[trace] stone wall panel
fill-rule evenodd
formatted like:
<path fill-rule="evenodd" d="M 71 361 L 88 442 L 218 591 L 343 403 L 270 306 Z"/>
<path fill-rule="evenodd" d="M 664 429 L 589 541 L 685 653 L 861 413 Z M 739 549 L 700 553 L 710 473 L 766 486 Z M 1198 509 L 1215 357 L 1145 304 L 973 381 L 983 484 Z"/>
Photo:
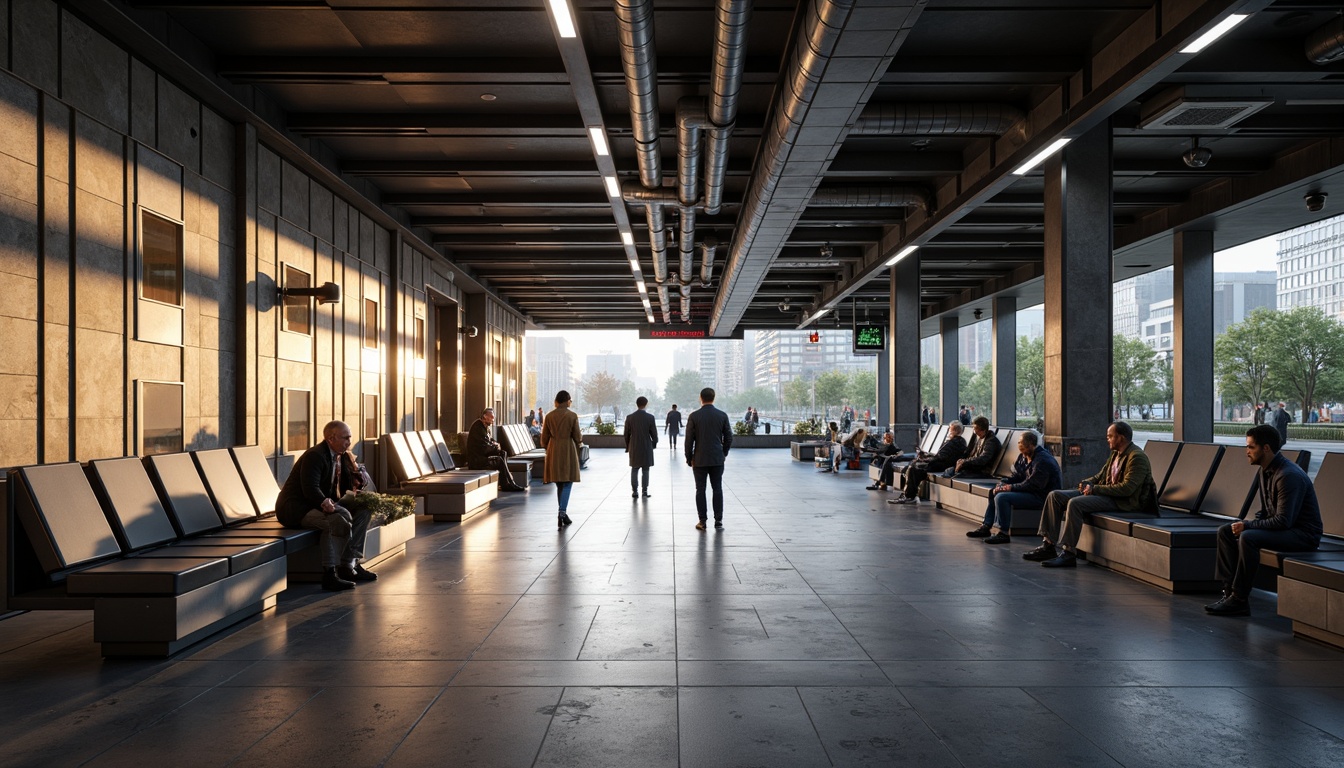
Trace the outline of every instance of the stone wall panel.
<path fill-rule="evenodd" d="M 37 463 L 37 420 L 18 420 L 0 419 L 0 466 L 19 466 Z"/>
<path fill-rule="evenodd" d="M 125 162 L 122 136 L 95 121 L 76 112 L 75 127 L 75 176 L 77 189 L 92 193 L 106 200 L 122 203 L 125 193 Z"/>
<path fill-rule="evenodd" d="M 66 12 L 61 18 L 61 96 L 67 103 L 122 133 L 128 132 L 129 74 L 129 57 L 125 50 L 96 32 L 77 18 Z"/>
<path fill-rule="evenodd" d="M 59 48 L 59 23 L 60 15 L 56 4 L 50 0 L 11 0 L 11 64 L 13 72 L 41 89 L 54 94 L 59 93 L 57 52 Z"/>
<path fill-rule="evenodd" d="M 153 70 L 137 59 L 132 58 L 130 65 L 130 102 L 129 109 L 130 133 L 133 138 L 145 145 L 153 147 L 156 143 L 157 121 L 157 77 Z"/>
<path fill-rule="evenodd" d="M 18 275 L 35 278 L 37 274 L 38 242 L 37 205 L 7 196 L 0 195 L 0 271 L 8 275 Z"/>
<path fill-rule="evenodd" d="M 122 418 L 125 407 L 123 352 L 125 340 L 121 334 L 80 328 L 75 331 L 75 412 L 77 420 Z"/>
<path fill-rule="evenodd" d="M 161 76 L 157 80 L 157 126 L 155 147 L 161 152 L 182 164 L 186 169 L 196 173 L 200 172 L 200 153 L 201 108 L 199 102 L 169 80 Z"/>
<path fill-rule="evenodd" d="M 306 230 L 309 226 L 310 208 L 310 181 L 308 176 L 288 162 L 281 161 L 281 201 L 280 216 L 298 227 Z"/>
<path fill-rule="evenodd" d="M 209 108 L 202 108 L 201 112 L 202 160 L 201 173 L 204 178 L 221 188 L 232 191 L 235 183 L 234 175 L 235 151 L 235 128 L 229 121 Z"/>

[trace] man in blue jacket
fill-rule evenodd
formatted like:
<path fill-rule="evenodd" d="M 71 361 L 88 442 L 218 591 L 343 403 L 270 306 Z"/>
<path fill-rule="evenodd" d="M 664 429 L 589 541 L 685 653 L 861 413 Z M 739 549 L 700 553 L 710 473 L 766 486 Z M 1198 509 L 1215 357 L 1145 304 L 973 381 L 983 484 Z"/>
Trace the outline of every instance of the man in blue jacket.
<path fill-rule="evenodd" d="M 1266 548 L 1276 551 L 1312 551 L 1318 548 L 1323 532 L 1319 503 L 1312 483 L 1303 470 L 1280 454 L 1279 431 L 1272 425 L 1257 425 L 1246 432 L 1246 453 L 1249 462 L 1259 466 L 1259 492 L 1262 507 L 1253 520 L 1232 522 L 1219 528 L 1217 538 L 1216 577 L 1223 582 L 1223 599 L 1204 607 L 1209 614 L 1224 616 L 1245 616 L 1250 614 L 1248 599 L 1262 550 Z"/>
<path fill-rule="evenodd" d="M 986 512 L 981 527 L 967 533 L 967 537 L 983 539 L 985 544 L 1002 544 L 1010 542 L 1012 506 L 1041 507 L 1049 493 L 1062 487 L 1062 477 L 1059 465 L 1049 450 L 1039 444 L 1039 438 L 1035 432 L 1027 431 L 1020 435 L 1017 446 L 1019 457 L 1015 462 L 1013 474 L 991 490 Z M 996 522 L 999 533 L 990 535 Z"/>

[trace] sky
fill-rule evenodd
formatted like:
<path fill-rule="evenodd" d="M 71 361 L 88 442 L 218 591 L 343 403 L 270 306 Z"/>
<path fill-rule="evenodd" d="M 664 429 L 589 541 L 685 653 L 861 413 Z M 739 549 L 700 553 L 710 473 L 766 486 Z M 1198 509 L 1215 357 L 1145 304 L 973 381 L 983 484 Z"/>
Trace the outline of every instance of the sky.
<path fill-rule="evenodd" d="M 571 331 L 530 331 L 528 337 L 563 336 L 569 340 L 575 375 L 581 376 L 586 372 L 586 356 L 608 352 L 619 354 L 630 354 L 638 376 L 653 376 L 661 386 L 673 373 L 673 350 L 686 342 L 680 341 L 652 340 L 640 341 L 636 331 Z M 1272 236 L 1215 253 L 1215 272 L 1236 272 L 1264 270 L 1272 271 L 1276 269 L 1276 238 Z"/>

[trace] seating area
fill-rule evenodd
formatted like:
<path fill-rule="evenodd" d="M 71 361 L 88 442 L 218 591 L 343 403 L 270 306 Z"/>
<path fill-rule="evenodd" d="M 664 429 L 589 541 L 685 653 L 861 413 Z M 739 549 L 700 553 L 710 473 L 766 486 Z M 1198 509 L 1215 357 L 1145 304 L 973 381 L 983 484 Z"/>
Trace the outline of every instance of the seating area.
<path fill-rule="evenodd" d="M 7 610 L 93 610 L 95 638 L 105 656 L 167 656 L 219 630 L 273 606 L 291 577 L 311 577 L 317 571 L 311 554 L 320 538 L 317 530 L 284 528 L 273 516 L 279 486 L 258 446 L 94 461 L 86 467 L 74 462 L 23 467 L 9 471 L 3 533 L 9 549 L 3 571 Z M 412 518 L 370 531 L 366 563 L 372 565 L 401 551 L 415 532 Z"/>
<path fill-rule="evenodd" d="M 930 474 L 928 485 L 929 498 L 944 508 L 978 524 L 982 522 L 991 489 L 1013 473 L 1013 466 L 1019 454 L 1016 446 L 1022 430 L 1003 428 L 991 428 L 1001 442 L 1000 452 L 996 458 L 992 477 L 945 477 L 940 474 Z M 1041 507 L 1013 505 L 1011 535 L 1035 534 L 1040 521 Z M 932 453 L 942 441 L 943 437 L 936 437 L 932 448 L 926 448 L 921 443 L 921 449 Z M 944 426 L 937 430 L 928 430 L 945 436 L 948 427 Z"/>
<path fill-rule="evenodd" d="M 423 498 L 423 512 L 439 522 L 457 522 L 471 517 L 485 510 L 491 501 L 498 497 L 498 472 L 491 470 L 474 470 L 457 467 L 441 431 L 436 430 L 386 433 L 379 438 L 379 455 L 385 458 L 385 471 L 381 485 L 385 490 Z"/>
<path fill-rule="evenodd" d="M 508 452 L 510 459 L 529 460 L 538 463 L 531 473 L 534 478 L 541 476 L 537 469 L 544 468 L 545 450 L 540 447 L 537 441 L 523 424 L 509 424 L 500 426 L 498 431 L 500 444 Z M 585 467 L 590 459 L 590 447 L 585 443 L 580 443 L 579 448 L 580 467 Z"/>

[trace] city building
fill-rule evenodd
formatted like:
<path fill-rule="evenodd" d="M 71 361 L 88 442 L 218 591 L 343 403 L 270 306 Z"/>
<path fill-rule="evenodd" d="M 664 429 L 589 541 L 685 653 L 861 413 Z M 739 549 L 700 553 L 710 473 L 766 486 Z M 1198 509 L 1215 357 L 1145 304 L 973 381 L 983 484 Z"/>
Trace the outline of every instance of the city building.
<path fill-rule="evenodd" d="M 1162 360 L 1169 362 L 1173 359 L 1175 346 L 1173 329 L 1174 317 L 1174 299 L 1166 299 L 1149 305 L 1147 309 L 1147 319 L 1143 322 L 1140 339 L 1151 348 L 1156 356 Z"/>
<path fill-rule="evenodd" d="M 744 387 L 744 369 L 743 340 L 706 340 L 699 342 L 699 371 L 706 386 L 714 388 L 719 396 L 727 397 L 742 391 Z"/>
<path fill-rule="evenodd" d="M 1229 326 L 1242 320 L 1256 308 L 1274 309 L 1276 305 L 1276 274 L 1273 270 L 1252 272 L 1221 272 L 1215 274 L 1213 314 L 1214 313 L 1214 337 L 1223 334 Z"/>
<path fill-rule="evenodd" d="M 1150 308 L 1155 304 L 1173 297 L 1173 274 L 1170 267 L 1115 282 L 1113 288 L 1113 323 L 1114 333 L 1133 338 L 1142 338 L 1143 323 L 1148 320 Z"/>
<path fill-rule="evenodd" d="M 768 387 L 779 393 L 787 382 L 797 378 L 812 378 L 827 371 L 838 370 L 846 373 L 874 369 L 877 357 L 873 356 L 855 356 L 852 352 L 852 331 L 848 329 L 824 328 L 819 330 L 819 343 L 813 345 L 809 339 L 809 332 L 791 329 L 757 331 L 754 344 L 753 378 L 754 386 Z"/>
<path fill-rule="evenodd" d="M 525 341 L 528 370 L 536 372 L 534 402 L 523 403 L 529 409 L 539 405 L 549 411 L 555 393 L 563 389 L 572 391 L 574 387 L 574 378 L 572 368 L 572 359 L 568 346 L 568 340 L 561 336 L 541 336 L 527 335 Z"/>
<path fill-rule="evenodd" d="M 604 372 L 610 374 L 620 381 L 632 380 L 634 373 L 631 355 L 627 354 L 616 354 L 608 352 L 586 356 L 586 365 L 585 376 L 591 376 L 599 372 Z"/>
<path fill-rule="evenodd" d="M 1307 306 L 1321 308 L 1327 315 L 1344 319 L 1344 215 L 1285 231 L 1278 237 L 1277 262 L 1277 307 L 1284 310 Z"/>

